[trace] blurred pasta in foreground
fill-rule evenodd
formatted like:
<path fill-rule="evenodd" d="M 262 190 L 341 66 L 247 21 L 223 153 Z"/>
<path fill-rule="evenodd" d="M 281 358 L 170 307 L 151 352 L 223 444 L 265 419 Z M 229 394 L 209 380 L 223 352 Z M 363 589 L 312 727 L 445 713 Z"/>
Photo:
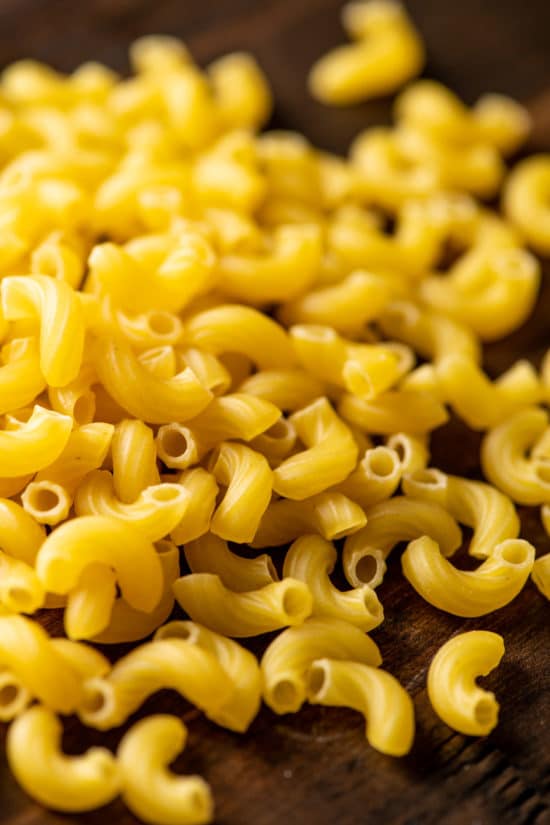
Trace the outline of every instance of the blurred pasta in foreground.
<path fill-rule="evenodd" d="M 150 35 L 131 45 L 132 78 L 122 78 L 98 63 L 86 63 L 67 77 L 28 59 L 7 67 L 0 77 L 0 720 L 11 723 L 5 746 L 12 772 L 26 792 L 41 803 L 63 811 L 88 811 L 121 796 L 134 813 L 152 825 L 197 825 L 213 820 L 211 787 L 200 776 L 175 776 L 167 767 L 184 747 L 188 728 L 174 716 L 148 716 L 126 731 L 116 754 L 99 747 L 73 757 L 61 752 L 62 716 L 76 713 L 84 724 L 101 731 L 122 725 L 154 692 L 172 688 L 219 726 L 247 732 L 263 701 L 277 714 L 297 712 L 304 702 L 352 708 L 364 715 L 369 745 L 382 753 L 403 757 L 414 744 L 414 703 L 370 637 L 393 606 L 379 594 L 388 556 L 403 541 L 402 572 L 414 590 L 437 610 L 472 619 L 505 607 L 531 578 L 543 597 L 550 600 L 550 557 L 521 538 L 516 504 L 542 506 L 543 527 L 550 533 L 550 355 L 539 371 L 522 359 L 496 379 L 482 369 L 482 343 L 503 337 L 526 321 L 535 306 L 541 277 L 537 254 L 550 252 L 550 155 L 521 161 L 507 178 L 507 161 L 529 135 L 529 114 L 503 95 L 485 95 L 470 109 L 440 84 L 424 79 L 410 84 L 396 100 L 394 126 L 368 129 L 355 139 L 347 159 L 316 149 L 300 133 L 262 130 L 271 114 L 271 93 L 260 67 L 249 54 L 227 55 L 201 71 L 180 40 Z M 328 55 L 313 68 L 309 87 L 321 101 L 340 105 L 394 91 L 422 71 L 424 46 L 401 5 L 391 0 L 367 0 L 344 7 L 344 26 L 355 42 Z M 497 666 L 505 649 L 496 633 L 472 629 L 449 640 L 431 662 L 426 690 L 441 720 L 466 735 L 486 735 L 497 723 L 498 703 L 474 681 Z M 454 415 L 482 435 L 480 463 L 487 482 L 448 475 L 430 464 L 430 435 Z M 61 609 L 67 638 L 52 639 L 32 614 Z M 95 646 L 142 641 L 112 665 Z M 259 660 L 239 640 L 275 631 Z M 472 530 L 467 571 L 454 558 L 463 543 L 462 527 Z M 489 205 L 503 190 L 503 215 Z"/>

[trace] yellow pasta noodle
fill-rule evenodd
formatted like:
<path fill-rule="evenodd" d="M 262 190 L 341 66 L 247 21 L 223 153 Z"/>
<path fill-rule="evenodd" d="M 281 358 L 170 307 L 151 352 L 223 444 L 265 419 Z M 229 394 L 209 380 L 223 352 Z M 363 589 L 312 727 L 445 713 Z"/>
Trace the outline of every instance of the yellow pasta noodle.
<path fill-rule="evenodd" d="M 68 442 L 73 422 L 70 417 L 36 405 L 29 419 L 14 430 L 0 431 L 0 478 L 14 478 L 39 471 L 52 464 L 62 453 Z"/>
<path fill-rule="evenodd" d="M 547 553 L 535 560 L 533 567 L 531 576 L 535 584 L 539 590 L 546 598 L 550 600 L 550 554 Z M 543 508 L 543 521 L 545 525 L 545 529 L 549 532 L 550 524 L 550 514 L 547 509 Z"/>
<path fill-rule="evenodd" d="M 504 643 L 502 637 L 495 633 L 477 630 L 458 634 L 445 643 L 437 652 L 430 665 L 427 684 L 429 699 L 438 716 L 451 727 L 466 735 L 485 736 L 496 726 L 499 708 L 493 693 L 479 688 L 475 682 L 476 677 L 485 676 L 498 666 L 504 654 Z"/>
<path fill-rule="evenodd" d="M 179 479 L 179 484 L 188 494 L 188 506 L 182 519 L 170 534 L 173 541 L 177 544 L 182 545 L 200 537 L 209 531 L 211 520 L 215 509 L 219 489 L 215 478 L 212 474 L 201 467 L 196 467 L 183 472 Z"/>
<path fill-rule="evenodd" d="M 192 542 L 186 543 L 185 548 L 185 557 L 192 573 L 212 573 L 218 576 L 225 587 L 236 592 L 244 592 L 254 590 L 277 581 L 279 577 L 269 556 L 265 554 L 251 559 L 240 556 L 230 550 L 225 541 L 212 533 L 208 533 Z"/>
<path fill-rule="evenodd" d="M 46 382 L 41 372 L 38 347 L 35 338 L 21 338 L 12 340 L 3 346 L 1 352 L 3 364 L 0 368 L 0 413 L 5 413 L 32 403 L 45 388 Z"/>

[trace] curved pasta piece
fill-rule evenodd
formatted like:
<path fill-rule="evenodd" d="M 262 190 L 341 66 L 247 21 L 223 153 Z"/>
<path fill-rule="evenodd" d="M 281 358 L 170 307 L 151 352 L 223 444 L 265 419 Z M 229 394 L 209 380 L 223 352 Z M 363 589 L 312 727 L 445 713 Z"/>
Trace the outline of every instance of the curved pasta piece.
<path fill-rule="evenodd" d="M 73 669 L 83 680 L 95 677 L 102 677 L 109 673 L 111 669 L 111 663 L 105 656 L 96 649 L 89 645 L 62 637 L 58 637 L 50 639 L 50 645 Z"/>
<path fill-rule="evenodd" d="M 290 300 L 307 291 L 316 279 L 321 262 L 321 240 L 319 228 L 314 225 L 303 224 L 281 226 L 274 233 L 272 250 L 266 255 L 247 255 L 235 253 L 223 255 L 219 262 L 219 271 L 224 293 L 233 298 L 249 304 L 259 305 Z"/>
<path fill-rule="evenodd" d="M 20 616 L 10 616 L 0 615 L 0 665 L 14 674 L 34 697 L 52 709 L 64 713 L 74 712 L 82 697 L 81 681 L 77 673 L 51 645 L 51 640 L 45 631 L 38 623 Z"/>
<path fill-rule="evenodd" d="M 10 556 L 33 566 L 38 552 L 46 536 L 45 529 L 40 525 L 17 503 L 5 498 L 0 498 L 0 547 Z"/>
<path fill-rule="evenodd" d="M 100 730 L 105 730 L 122 724 L 151 695 L 162 689 L 171 689 L 178 692 L 208 715 L 217 712 L 232 695 L 233 687 L 229 678 L 215 657 L 196 646 L 181 639 L 162 639 L 143 644 L 118 660 L 109 674 L 101 678 L 95 677 L 84 683 L 84 698 L 78 710 L 82 723 Z"/>
<path fill-rule="evenodd" d="M 301 624 L 311 613 L 313 608 L 313 599 L 308 587 L 302 582 L 288 578 L 245 593 L 236 593 L 225 588 L 218 575 L 201 573 L 183 576 L 174 583 L 174 594 L 179 604 L 193 620 L 221 634 L 234 637 L 254 636 L 291 625 Z"/>
<path fill-rule="evenodd" d="M 84 425 L 92 422 L 96 413 L 96 391 L 91 388 L 97 381 L 97 376 L 95 370 L 91 364 L 84 361 L 78 375 L 74 380 L 60 387 L 47 386 L 48 399 L 52 408 L 58 412 L 72 416 L 78 425 Z"/>
<path fill-rule="evenodd" d="M 363 508 L 367 508 L 391 496 L 399 485 L 403 474 L 402 464 L 396 451 L 386 446 L 378 446 L 366 450 L 363 457 L 355 469 L 337 488 L 341 492 L 357 503 Z"/>
<path fill-rule="evenodd" d="M 520 504 L 535 505 L 550 502 L 550 468 L 544 458 L 533 455 L 527 457 L 528 450 L 534 447 L 548 429 L 549 421 L 547 412 L 541 408 L 531 407 L 515 413 L 486 434 L 481 446 L 481 463 L 484 473 L 488 480 L 516 502 Z"/>
<path fill-rule="evenodd" d="M 403 430 L 416 435 L 427 433 L 446 423 L 449 417 L 443 405 L 436 399 L 427 394 L 397 390 L 390 390 L 369 402 L 350 394 L 343 395 L 338 405 L 338 413 L 348 422 L 367 432 L 387 435 Z"/>
<path fill-rule="evenodd" d="M 244 592 L 257 589 L 279 580 L 276 570 L 270 557 L 266 554 L 250 559 L 240 556 L 232 552 L 225 541 L 212 533 L 207 533 L 194 541 L 186 544 L 184 550 L 187 563 L 192 573 L 212 573 L 218 576 L 225 587 L 234 592 Z"/>
<path fill-rule="evenodd" d="M 474 571 L 459 570 L 443 557 L 436 542 L 426 535 L 410 543 L 402 557 L 403 573 L 414 588 L 426 601 L 438 608 L 454 615 L 466 617 L 478 617 L 497 610 L 512 601 L 522 589 L 533 567 L 535 550 L 530 543 L 519 539 L 507 539 L 496 546 L 491 555 Z"/>
<path fill-rule="evenodd" d="M 478 676 L 487 676 L 500 662 L 505 652 L 503 638 L 495 633 L 477 630 L 458 634 L 445 643 L 437 652 L 432 660 L 428 673 L 427 687 L 429 699 L 436 713 L 447 725 L 463 734 L 471 736 L 485 736 L 497 725 L 499 706 L 493 693 L 484 690 L 476 685 L 475 680 Z"/>
<path fill-rule="evenodd" d="M 158 378 L 140 363 L 127 344 L 120 341 L 105 339 L 97 342 L 94 362 L 101 382 L 111 397 L 125 410 L 132 415 L 147 422 L 159 424 L 186 420 L 195 416 L 208 405 L 213 396 L 198 380 L 192 370 L 188 368 L 171 378 L 165 379 Z"/>
<path fill-rule="evenodd" d="M 130 524 L 142 535 L 151 541 L 157 541 L 165 537 L 180 523 L 186 512 L 189 498 L 186 490 L 178 484 L 162 483 L 145 488 L 134 502 L 127 504 L 119 501 L 115 496 L 113 478 L 109 471 L 97 470 L 90 473 L 78 488 L 74 501 L 75 511 L 78 516 L 93 515 L 119 519 L 126 524 Z"/>
<path fill-rule="evenodd" d="M 179 776 L 169 771 L 168 766 L 185 747 L 187 735 L 187 729 L 183 722 L 174 716 L 156 714 L 136 722 L 122 738 L 117 749 L 117 761 L 122 789 L 122 798 L 130 810 L 143 821 L 152 825 L 201 825 L 212 821 L 214 803 L 208 784 L 199 776 Z"/>
<path fill-rule="evenodd" d="M 185 338 L 188 344 L 218 355 L 224 353 L 240 353 L 252 359 L 260 369 L 285 368 L 294 366 L 296 360 L 286 331 L 271 319 L 255 309 L 238 305 L 221 305 L 194 315 L 185 325 Z"/>
<path fill-rule="evenodd" d="M 38 348 L 35 338 L 24 338 L 14 339 L 3 346 L 1 351 L 3 364 L 0 368 L 0 415 L 32 403 L 46 387 L 46 382 L 41 372 Z"/>
<path fill-rule="evenodd" d="M 126 419 L 115 425 L 112 441 L 111 452 L 113 471 L 113 483 L 115 492 L 120 501 L 128 504 L 136 500 L 144 489 L 160 482 L 154 436 L 152 429 L 139 419 Z"/>
<path fill-rule="evenodd" d="M 337 553 L 332 543 L 326 541 L 320 536 L 306 536 L 301 537 L 292 544 L 285 557 L 283 575 L 303 582 L 308 586 L 313 598 L 312 616 L 328 617 L 344 620 L 364 631 L 370 631 L 382 623 L 384 615 L 382 606 L 374 590 L 367 583 L 348 591 L 340 591 L 334 586 L 329 578 L 334 569 L 337 559 Z"/>
<path fill-rule="evenodd" d="M 206 651 L 215 657 L 231 680 L 234 688 L 230 698 L 218 711 L 210 713 L 210 719 L 223 726 L 238 732 L 245 732 L 257 714 L 261 703 L 261 677 L 257 659 L 251 652 L 234 641 L 212 631 L 201 625 L 188 621 L 172 621 L 160 628 L 155 635 L 155 639 L 178 638 L 184 639 Z"/>
<path fill-rule="evenodd" d="M 275 713 L 282 714 L 297 712 L 306 698 L 306 681 L 309 668 L 314 661 L 325 657 L 360 662 L 377 668 L 383 662 L 377 645 L 357 627 L 339 619 L 315 617 L 309 618 L 301 625 L 284 630 L 267 647 L 261 659 L 261 666 L 264 700 Z"/>
<path fill-rule="evenodd" d="M 350 707 L 366 716 L 366 736 L 370 746 L 383 753 L 394 756 L 402 756 L 408 753 L 412 745 L 415 725 L 414 718 L 414 707 L 410 696 L 394 677 L 385 671 L 361 663 L 323 658 L 313 662 L 308 672 L 307 687 L 307 698 L 310 703 L 324 705 Z"/>
<path fill-rule="evenodd" d="M 170 534 L 171 539 L 178 545 L 182 545 L 198 538 L 209 531 L 212 517 L 216 506 L 216 502 L 219 489 L 216 480 L 212 474 L 201 467 L 185 470 L 179 478 L 179 483 L 188 494 L 188 507 L 183 518 Z"/>
<path fill-rule="evenodd" d="M 31 276 L 10 276 L 2 279 L 1 292 L 2 310 L 5 318 L 10 321 L 38 317 L 40 321 L 40 369 L 49 385 L 62 386 L 77 378 L 83 358 L 85 321 L 78 294 L 65 282 L 43 275 Z"/>
<path fill-rule="evenodd" d="M 121 785 L 121 779 L 117 762 L 111 752 L 104 748 L 94 747 L 81 756 L 67 756 L 61 752 L 62 725 L 53 712 L 44 707 L 34 706 L 17 718 L 10 727 L 7 735 L 6 748 L 9 766 L 18 782 L 31 797 L 47 807 L 66 812 L 84 812 L 106 805 L 118 795 Z M 29 759 L 30 752 L 34 758 Z"/>
<path fill-rule="evenodd" d="M 38 472 L 35 477 L 35 482 L 41 482 L 46 481 L 60 485 L 72 493 L 89 472 L 99 468 L 103 465 L 112 443 L 114 428 L 112 424 L 97 422 L 93 422 L 73 429 L 63 451 L 54 462 Z"/>
<path fill-rule="evenodd" d="M 385 445 L 396 453 L 400 462 L 403 475 L 412 473 L 418 470 L 423 469 L 427 466 L 429 459 L 429 450 L 424 437 L 420 436 L 414 436 L 408 433 L 395 433 L 387 438 Z"/>
<path fill-rule="evenodd" d="M 269 401 L 244 393 L 234 393 L 214 399 L 204 411 L 187 423 L 204 452 L 220 441 L 235 439 L 251 440 L 275 424 L 281 416 L 281 410 Z"/>
<path fill-rule="evenodd" d="M 296 443 L 297 437 L 293 424 L 285 418 L 282 415 L 274 424 L 258 436 L 251 440 L 250 445 L 252 448 L 264 455 L 272 467 L 276 466 L 293 451 Z"/>
<path fill-rule="evenodd" d="M 346 5 L 343 10 L 343 23 L 350 36 L 356 40 L 354 44 L 341 46 L 331 51 L 316 62 L 311 70 L 308 82 L 310 91 L 314 97 L 329 105 L 346 105 L 391 93 L 420 72 L 425 62 L 425 54 L 422 42 L 404 8 L 400 3 L 388 2 L 366 3 L 353 2 Z"/>
<path fill-rule="evenodd" d="M 328 540 L 341 538 L 360 529 L 366 522 L 366 517 L 361 507 L 338 491 L 329 490 L 304 500 L 296 501 L 281 499 L 271 502 L 263 516 L 251 546 L 255 548 L 276 547 L 286 544 L 306 533 L 318 533 Z"/>
<path fill-rule="evenodd" d="M 210 465 L 211 471 L 218 482 L 227 487 L 226 492 L 213 515 L 210 524 L 211 532 L 227 540 L 244 543 L 253 539 L 259 524 L 271 498 L 273 474 L 265 457 L 246 446 L 235 442 L 223 442 L 212 458 Z"/>
<path fill-rule="evenodd" d="M 32 695 L 17 675 L 6 669 L 0 670 L 0 722 L 10 722 L 22 713 L 31 703 L 33 699 Z"/>
<path fill-rule="evenodd" d="M 126 601 L 133 607 L 144 612 L 153 610 L 160 600 L 162 589 L 162 567 L 154 545 L 140 534 L 135 528 L 114 518 L 94 515 L 75 518 L 55 529 L 44 542 L 36 558 L 36 570 L 47 591 L 63 595 L 68 594 L 77 585 L 81 575 L 88 565 L 98 563 L 116 570 L 118 584 Z"/>
<path fill-rule="evenodd" d="M 356 588 L 366 583 L 375 588 L 381 583 L 385 568 L 385 560 L 395 545 L 403 541 L 407 541 L 427 535 L 434 539 L 440 547 L 444 556 L 452 555 L 458 548 L 462 541 L 461 531 L 454 518 L 441 506 L 434 502 L 409 499 L 403 496 L 397 496 L 381 502 L 367 510 L 367 525 L 359 531 L 346 539 L 344 546 L 342 562 L 345 575 L 349 583 Z"/>
<path fill-rule="evenodd" d="M 44 589 L 33 567 L 26 562 L 16 559 L 0 550 L 0 607 L 9 612 L 32 614 L 44 605 L 45 597 Z"/>
<path fill-rule="evenodd" d="M 258 372 L 245 379 L 239 388 L 240 392 L 256 396 L 270 402 L 285 412 L 292 412 L 300 409 L 310 404 L 325 393 L 325 385 L 319 379 L 300 369 L 267 369 Z"/>
<path fill-rule="evenodd" d="M 306 449 L 283 461 L 273 472 L 273 489 L 282 496 L 295 500 L 302 500 L 319 493 L 337 483 L 343 481 L 353 468 L 357 459 L 358 449 L 352 433 L 335 412 L 326 398 L 321 398 L 294 414 L 290 419 Z"/>
<path fill-rule="evenodd" d="M 536 586 L 543 596 L 550 600 L 550 552 L 536 559 L 533 566 L 531 576 Z M 543 522 L 546 532 L 550 534 L 550 512 L 547 508 L 543 508 Z"/>
<path fill-rule="evenodd" d="M 216 396 L 224 396 L 231 386 L 232 380 L 230 373 L 218 358 L 210 353 L 194 348 L 190 347 L 178 353 L 182 362 L 193 371 L 201 383 L 211 391 Z"/>
<path fill-rule="evenodd" d="M 219 58 L 208 65 L 207 72 L 214 94 L 218 111 L 224 123 L 233 128 L 249 128 L 258 129 L 268 120 L 273 104 L 269 83 L 255 59 L 249 54 L 242 52 L 233 52 Z"/>
<path fill-rule="evenodd" d="M 503 198 L 503 206 L 507 216 L 526 238 L 528 243 L 541 255 L 548 255 L 550 251 L 550 231 L 549 226 L 550 212 L 548 206 L 548 193 L 550 189 L 550 157 L 546 154 L 540 154 L 522 160 L 512 171 L 506 181 Z"/>
<path fill-rule="evenodd" d="M 69 439 L 73 423 L 71 418 L 36 405 L 29 419 L 16 429 L 0 431 L 0 477 L 14 478 L 41 470 L 53 463 L 61 454 L 65 448 Z"/>

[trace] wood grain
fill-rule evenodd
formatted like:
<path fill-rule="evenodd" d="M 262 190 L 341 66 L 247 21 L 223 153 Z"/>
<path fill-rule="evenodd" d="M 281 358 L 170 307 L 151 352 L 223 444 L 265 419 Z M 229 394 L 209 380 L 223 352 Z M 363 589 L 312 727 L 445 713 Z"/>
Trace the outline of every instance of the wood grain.
<path fill-rule="evenodd" d="M 413 695 L 417 713 L 417 738 L 412 754 L 403 760 L 391 760 L 366 747 L 363 720 L 354 712 L 308 707 L 296 716 L 277 717 L 265 708 L 244 738 L 216 727 L 170 692 L 149 700 L 145 710 L 181 713 L 190 726 L 189 744 L 176 768 L 204 774 L 214 787 L 218 825 L 494 825 L 543 825 L 550 822 L 550 607 L 530 583 L 511 606 L 483 619 L 467 621 L 446 615 L 425 604 L 402 580 L 396 555 L 380 593 L 388 619 L 373 635 L 381 647 L 386 665 Z M 344 38 L 338 23 L 339 0 L 98 0 L 69 3 L 64 0 L 0 0 L 0 64 L 25 56 L 42 59 L 68 71 L 86 59 L 99 59 L 124 72 L 127 44 L 137 35 L 158 31 L 184 36 L 198 59 L 205 62 L 231 49 L 252 49 L 272 79 L 277 101 L 273 125 L 301 130 L 319 145 L 342 153 L 360 128 L 389 120 L 390 104 L 384 101 L 342 110 L 328 110 L 308 98 L 305 88 L 306 70 L 318 55 Z M 488 89 L 512 94 L 529 104 L 536 121 L 532 149 L 550 149 L 550 6 L 547 0 L 410 0 L 409 6 L 428 43 L 429 74 L 451 85 L 469 101 Z M 485 681 L 501 700 L 501 723 L 489 738 L 478 740 L 462 737 L 438 722 L 426 699 L 426 669 L 437 648 L 455 631 L 475 628 L 491 629 L 504 635 L 508 652 L 499 670 Z M 6 730 L 0 729 L 0 822 L 4 825 L 129 825 L 136 822 L 120 802 L 87 816 L 61 816 L 43 811 L 16 788 L 7 768 L 2 747 Z M 549 344 L 550 290 L 547 280 L 535 315 L 518 333 L 487 349 L 487 368 L 495 375 L 522 355 L 538 361 Z M 454 420 L 434 437 L 434 462 L 448 471 L 477 476 L 479 438 Z M 71 753 L 104 741 L 115 747 L 122 731 L 104 735 L 82 729 L 75 720 L 69 720 L 64 744 Z M 535 510 L 522 512 L 525 535 L 544 553 L 550 548 Z M 47 617 L 50 631 L 60 632 L 59 617 Z"/>

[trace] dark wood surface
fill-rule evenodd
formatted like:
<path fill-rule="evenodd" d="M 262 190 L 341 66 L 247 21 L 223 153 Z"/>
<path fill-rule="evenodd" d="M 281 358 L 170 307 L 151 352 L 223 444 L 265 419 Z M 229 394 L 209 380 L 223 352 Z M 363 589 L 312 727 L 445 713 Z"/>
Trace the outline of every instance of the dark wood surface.
<path fill-rule="evenodd" d="M 216 727 L 171 693 L 155 697 L 145 706 L 148 712 L 163 710 L 182 714 L 190 729 L 189 745 L 176 767 L 203 774 L 211 784 L 217 801 L 217 825 L 468 825 L 543 825 L 550 822 L 550 607 L 530 582 L 511 606 L 481 620 L 462 620 L 439 612 L 422 601 L 402 579 L 396 555 L 380 592 L 388 619 L 373 635 L 381 648 L 386 666 L 414 696 L 418 730 L 413 751 L 406 759 L 393 760 L 376 753 L 365 743 L 363 718 L 350 711 L 306 707 L 300 714 L 279 718 L 264 708 L 244 738 Z M 340 0 L 23 0 L 0 0 L 0 65 L 22 57 L 40 58 L 68 71 L 86 59 L 99 59 L 124 72 L 128 42 L 150 31 L 182 35 L 202 63 L 232 49 L 252 49 L 270 76 L 278 100 L 274 124 L 300 130 L 322 147 L 342 152 L 359 129 L 388 119 L 390 108 L 387 100 L 344 110 L 329 110 L 308 99 L 305 88 L 306 70 L 317 56 L 344 38 L 338 20 Z M 550 0 L 409 0 L 408 4 L 426 40 L 429 54 L 428 74 L 452 86 L 470 101 L 485 90 L 508 92 L 528 104 L 536 120 L 531 148 L 550 150 Z M 459 629 L 491 628 L 505 637 L 507 652 L 501 667 L 485 681 L 501 700 L 501 722 L 490 737 L 478 740 L 457 735 L 437 720 L 428 703 L 425 686 L 427 666 L 438 647 Z M 16 788 L 7 768 L 3 748 L 5 729 L 0 729 L 0 823 L 8 825 L 129 825 L 136 822 L 120 802 L 86 816 L 63 816 L 45 812 Z M 538 360 L 550 343 L 550 288 L 547 280 L 537 312 L 521 331 L 487 350 L 487 368 L 496 374 L 522 355 Z M 479 438 L 454 421 L 434 437 L 434 463 L 448 471 L 477 476 Z M 64 744 L 71 753 L 104 741 L 115 747 L 122 731 L 106 736 L 82 729 L 75 720 L 69 720 Z M 524 533 L 543 553 L 550 549 L 536 510 L 524 512 Z M 52 632 L 61 631 L 58 619 L 47 618 Z"/>

